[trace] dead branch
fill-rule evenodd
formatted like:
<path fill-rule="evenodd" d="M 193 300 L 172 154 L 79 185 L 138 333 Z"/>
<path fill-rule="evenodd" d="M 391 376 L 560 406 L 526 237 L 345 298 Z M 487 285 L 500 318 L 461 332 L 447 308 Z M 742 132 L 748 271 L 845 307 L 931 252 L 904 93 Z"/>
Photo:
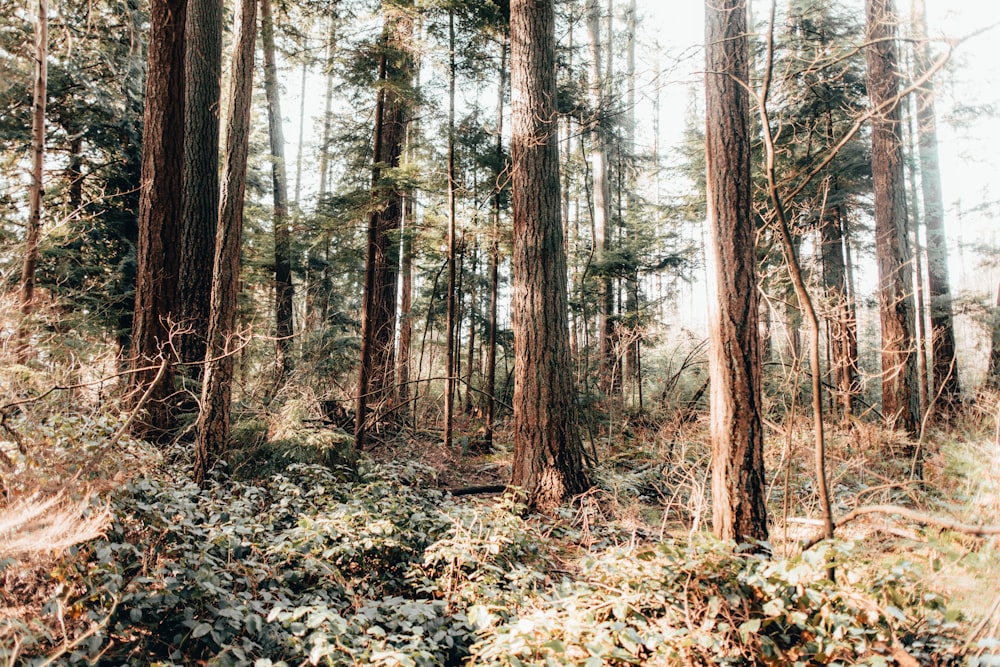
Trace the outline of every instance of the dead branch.
<path fill-rule="evenodd" d="M 874 505 L 858 507 L 851 511 L 837 520 L 834 526 L 838 528 L 864 515 L 873 514 L 899 515 L 908 520 L 918 523 L 979 537 L 1000 535 L 1000 525 L 982 525 L 962 523 L 949 518 L 939 517 L 896 505 Z M 824 539 L 823 535 L 818 535 L 803 544 L 803 551 L 810 549 Z"/>

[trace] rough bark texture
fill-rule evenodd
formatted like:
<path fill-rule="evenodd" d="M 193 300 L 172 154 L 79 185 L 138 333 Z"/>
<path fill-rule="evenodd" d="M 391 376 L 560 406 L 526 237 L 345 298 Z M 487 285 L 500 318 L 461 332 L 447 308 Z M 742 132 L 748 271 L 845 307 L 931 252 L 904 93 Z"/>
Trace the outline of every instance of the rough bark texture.
<path fill-rule="evenodd" d="M 403 193 L 385 172 L 399 166 L 410 114 L 410 103 L 405 90 L 414 77 L 415 63 L 412 51 L 413 19 L 406 7 L 392 7 L 387 5 L 384 10 L 383 49 L 380 65 L 373 152 L 372 195 L 372 213 L 369 219 L 366 259 L 366 273 L 362 313 L 361 352 L 358 399 L 356 411 L 356 447 L 363 447 L 366 422 L 377 420 L 380 413 L 389 407 L 394 392 L 396 302 L 398 278 L 397 235 L 401 225 Z M 375 408 L 375 419 L 368 418 L 369 407 Z"/>
<path fill-rule="evenodd" d="M 763 436 L 760 412 L 761 406 L 760 350 L 754 226 L 751 199 L 748 79 L 747 9 L 744 0 L 706 1 L 706 144 L 710 280 L 712 290 L 709 297 L 713 524 L 717 537 L 738 541 L 767 539 L 767 516 L 764 495 Z"/>
<path fill-rule="evenodd" d="M 145 101 L 137 257 L 136 296 L 133 320 L 132 357 L 134 395 L 137 399 L 157 376 L 160 354 L 171 355 L 171 350 L 167 347 L 169 328 L 178 318 L 177 289 L 179 276 L 183 190 L 183 157 L 185 74 L 184 47 L 186 0 L 153 0 L 150 7 L 150 31 Z M 173 427 L 173 417 L 166 399 L 172 394 L 173 378 L 172 368 L 167 368 L 154 388 L 146 405 L 146 416 L 135 420 L 134 432 L 139 436 L 159 438 Z"/>
<path fill-rule="evenodd" d="M 190 331 L 180 339 L 181 359 L 186 362 L 199 362 L 205 359 L 205 336 L 208 326 L 219 197 L 218 165 L 219 159 L 219 114 L 222 47 L 222 0 L 188 0 L 186 28 L 185 69 L 184 189 L 179 290 L 180 326 Z"/>
<path fill-rule="evenodd" d="M 235 22 L 234 39 L 235 48 L 230 89 L 230 107 L 227 122 L 225 160 L 215 246 L 211 301 L 207 340 L 208 354 L 203 377 L 201 407 L 196 427 L 195 464 L 195 478 L 200 483 L 213 463 L 224 451 L 228 441 L 234 361 L 232 336 L 235 332 L 236 308 L 239 286 L 239 275 L 247 160 L 249 147 L 250 121 L 256 28 L 256 0 L 242 0 Z"/>
<path fill-rule="evenodd" d="M 514 453 L 512 484 L 524 490 L 530 508 L 548 511 L 589 486 L 575 415 L 575 406 L 568 341 L 567 269 L 561 221 L 556 109 L 554 13 L 552 0 L 511 0 L 511 35 L 513 238 L 512 322 L 514 333 Z"/>
<path fill-rule="evenodd" d="M 275 55 L 274 30 L 271 0 L 260 0 L 261 24 L 261 35 L 264 58 L 265 91 L 267 99 L 272 170 L 274 253 L 276 344 L 276 368 L 279 378 L 288 375 L 293 365 L 289 354 L 291 338 L 294 329 L 293 318 L 293 287 L 291 273 L 290 229 L 288 223 L 288 204 L 286 166 L 284 156 L 284 141 Z"/>
<path fill-rule="evenodd" d="M 31 144 L 31 183 L 29 191 L 29 213 L 20 285 L 20 309 L 23 316 L 29 315 L 33 309 L 34 299 L 35 276 L 39 253 L 38 249 L 41 227 L 41 208 L 43 189 L 43 167 L 45 144 L 45 117 L 47 86 L 48 8 L 47 0 L 38 0 L 38 10 L 35 29 L 35 57 Z M 19 356 L 23 359 L 27 356 L 27 329 L 22 321 L 18 337 Z"/>
<path fill-rule="evenodd" d="M 882 412 L 888 424 L 916 434 L 918 427 L 913 309 L 909 262 L 910 252 L 906 228 L 907 213 L 899 103 L 892 101 L 899 92 L 895 39 L 896 17 L 890 0 L 866 0 L 866 58 L 869 96 L 872 106 L 880 112 L 872 119 L 872 170 L 874 185 L 876 250 L 879 278 L 879 300 L 881 327 L 882 387 Z"/>
<path fill-rule="evenodd" d="M 929 81 L 916 91 L 919 158 L 926 233 L 928 285 L 930 302 L 932 357 L 932 387 L 939 396 L 936 407 L 940 416 L 950 417 L 961 398 L 957 363 L 948 260 L 948 252 L 943 211 L 943 200 L 939 159 L 933 83 Z M 915 77 L 921 77 L 931 65 L 931 57 L 927 36 L 926 15 L 923 0 L 914 0 L 913 7 L 914 34 L 922 41 L 914 44 L 916 67 Z"/>

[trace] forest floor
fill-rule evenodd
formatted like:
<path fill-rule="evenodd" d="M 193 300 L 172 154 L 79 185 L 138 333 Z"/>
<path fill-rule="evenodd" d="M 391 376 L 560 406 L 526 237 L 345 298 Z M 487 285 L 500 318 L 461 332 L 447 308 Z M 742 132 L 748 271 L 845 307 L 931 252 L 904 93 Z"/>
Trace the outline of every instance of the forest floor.
<path fill-rule="evenodd" d="M 595 488 L 553 516 L 526 516 L 509 497 L 483 490 L 504 485 L 511 472 L 510 432 L 497 431 L 493 452 L 476 452 L 480 424 L 458 420 L 454 448 L 445 448 L 431 427 L 374 434 L 358 470 L 346 477 L 335 468 L 313 465 L 319 447 L 345 442 L 345 432 L 316 427 L 316 414 L 290 404 L 282 415 L 241 416 L 244 443 L 267 454 L 233 459 L 231 468 L 201 489 L 191 483 L 186 445 L 160 451 L 116 435 L 122 420 L 106 414 L 70 417 L 57 411 L 21 415 L 4 426 L 33 461 L 19 479 L 4 478 L 10 496 L 33 501 L 28 485 L 57 490 L 71 514 L 108 518 L 101 537 L 82 533 L 77 546 L 54 553 L 44 542 L 32 558 L 12 551 L 16 529 L 0 526 L 0 660 L 15 665 L 20 657 L 70 664 L 381 664 L 385 665 L 668 664 L 1000 664 L 1000 538 L 974 536 L 893 513 L 863 514 L 837 530 L 838 541 L 801 549 L 820 529 L 809 419 L 766 421 L 767 499 L 771 523 L 770 558 L 712 540 L 707 415 L 674 421 L 605 408 L 616 420 L 591 418 L 583 435 Z M 997 398 L 987 397 L 946 430 L 929 431 L 919 444 L 860 420 L 829 432 L 827 470 L 836 518 L 862 506 L 897 506 L 927 517 L 980 526 L 1000 524 L 1000 448 Z M 93 492 L 89 509 L 69 501 L 66 479 Z M 923 480 L 913 478 L 914 446 L 923 454 Z"/>

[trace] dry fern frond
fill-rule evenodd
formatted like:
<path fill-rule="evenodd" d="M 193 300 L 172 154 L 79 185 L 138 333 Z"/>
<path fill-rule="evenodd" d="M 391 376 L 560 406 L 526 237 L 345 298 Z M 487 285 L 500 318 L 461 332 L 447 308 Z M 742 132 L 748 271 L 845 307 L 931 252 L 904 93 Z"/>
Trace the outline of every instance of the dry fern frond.
<path fill-rule="evenodd" d="M 111 518 L 109 507 L 97 509 L 92 505 L 92 496 L 88 495 L 80 500 L 70 500 L 61 493 L 47 498 L 34 494 L 0 510 L 0 558 L 20 558 L 33 555 L 51 555 L 77 544 L 102 536 Z"/>

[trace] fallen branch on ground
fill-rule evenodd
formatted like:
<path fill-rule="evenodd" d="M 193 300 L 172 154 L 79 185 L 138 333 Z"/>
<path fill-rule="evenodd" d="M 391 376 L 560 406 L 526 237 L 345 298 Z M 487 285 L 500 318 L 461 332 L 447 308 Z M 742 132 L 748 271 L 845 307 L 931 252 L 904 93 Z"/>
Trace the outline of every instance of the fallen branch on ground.
<path fill-rule="evenodd" d="M 856 508 L 840 518 L 835 523 L 835 527 L 839 528 L 861 516 L 869 514 L 895 514 L 917 523 L 938 527 L 944 529 L 980 537 L 1000 535 L 1000 526 L 965 524 L 951 519 L 937 517 L 900 506 L 890 505 L 874 505 Z M 803 551 L 810 549 L 825 538 L 819 534 L 803 544 Z"/>

